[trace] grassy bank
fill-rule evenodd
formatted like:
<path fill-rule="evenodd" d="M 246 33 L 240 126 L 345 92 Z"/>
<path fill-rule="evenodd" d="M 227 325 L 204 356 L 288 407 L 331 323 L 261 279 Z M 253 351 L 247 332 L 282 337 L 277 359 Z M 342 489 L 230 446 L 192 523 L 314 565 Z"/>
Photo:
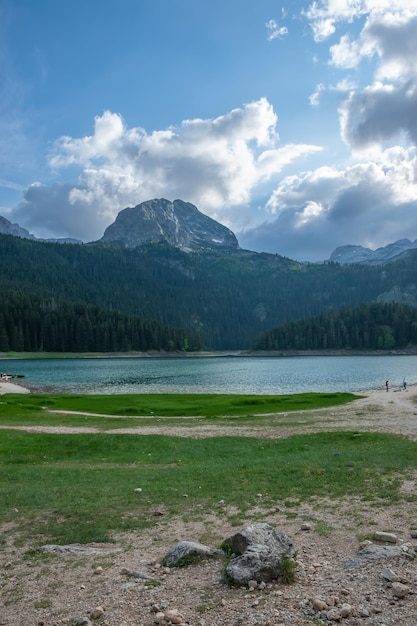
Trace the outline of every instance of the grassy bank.
<path fill-rule="evenodd" d="M 324 494 L 330 498 L 355 497 L 388 505 L 405 498 L 415 500 L 416 495 L 401 493 L 401 479 L 412 476 L 417 467 L 417 443 L 394 435 L 347 432 L 325 433 L 292 436 L 286 439 L 266 439 L 235 436 L 200 439 L 169 436 L 169 428 L 180 421 L 179 416 L 200 416 L 212 424 L 223 423 L 237 427 L 243 423 L 258 424 L 264 420 L 280 429 L 283 410 L 287 424 L 296 419 L 300 410 L 326 407 L 351 401 L 358 397 L 350 394 L 302 394 L 291 396 L 176 395 L 122 396 L 10 395 L 2 396 L 0 403 L 0 424 L 99 426 L 105 422 L 106 431 L 135 422 L 141 414 L 151 423 L 164 417 L 164 435 L 77 434 L 65 435 L 2 430 L 0 440 L 0 522 L 8 523 L 24 537 L 30 536 L 32 541 L 66 543 L 110 540 L 114 532 L 152 525 L 158 520 L 155 512 L 171 516 L 180 515 L 194 519 L 213 511 L 239 525 L 251 518 L 250 511 L 261 501 L 264 508 L 277 505 L 287 507 L 290 516 L 298 503 Z M 126 416 L 105 418 L 93 415 L 49 414 L 51 410 L 73 410 Z M 183 420 L 192 431 L 194 419 Z M 314 413 L 309 412 L 309 419 L 314 420 Z"/>
<path fill-rule="evenodd" d="M 0 435 L 0 521 L 13 523 L 22 536 L 40 542 L 68 543 L 110 540 L 115 531 L 141 528 L 156 523 L 155 510 L 169 516 L 182 515 L 196 520 L 199 516 L 213 511 L 225 516 L 234 506 L 232 521 L 243 522 L 262 494 L 262 506 L 287 505 L 290 513 L 297 504 L 325 493 L 328 498 L 354 497 L 390 504 L 402 498 L 416 499 L 415 495 L 400 493 L 401 478 L 417 468 L 417 444 L 397 436 L 345 432 L 295 436 L 282 440 L 267 440 L 237 437 L 217 437 L 206 439 L 194 439 L 160 436 L 93 434 L 64 435 L 34 434 L 5 430 Z"/>
<path fill-rule="evenodd" d="M 6 394 L 0 400 L 0 424 L 8 425 L 71 424 L 76 425 L 85 424 L 108 428 L 120 426 L 120 419 L 98 418 L 93 415 L 81 417 L 51 413 L 51 411 L 72 411 L 109 416 L 123 416 L 127 419 L 141 416 L 153 421 L 159 417 L 169 417 L 174 418 L 192 417 L 228 421 L 235 419 L 261 421 L 263 416 L 275 413 L 289 412 L 334 406 L 351 402 L 361 396 L 346 393 L 307 393 L 303 394 L 263 396 L 226 394 L 142 394 L 96 395 L 54 394 Z"/>

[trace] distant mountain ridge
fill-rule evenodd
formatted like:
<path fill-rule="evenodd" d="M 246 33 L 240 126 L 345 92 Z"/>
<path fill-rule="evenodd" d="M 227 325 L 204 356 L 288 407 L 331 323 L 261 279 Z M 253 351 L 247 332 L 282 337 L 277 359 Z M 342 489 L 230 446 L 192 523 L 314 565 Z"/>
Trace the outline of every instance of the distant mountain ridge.
<path fill-rule="evenodd" d="M 228 248 L 239 249 L 239 244 L 233 232 L 213 219 L 200 212 L 193 204 L 177 199 L 172 202 L 162 198 L 146 201 L 132 208 L 127 208 L 119 212 L 114 223 L 107 228 L 103 237 L 95 243 L 118 243 L 129 248 L 137 247 L 145 243 L 163 241 L 186 252 L 199 249 Z"/>
<path fill-rule="evenodd" d="M 410 251 L 417 248 L 417 239 L 413 243 L 408 239 L 402 239 L 395 242 L 379 248 L 375 250 L 357 245 L 347 245 L 336 248 L 330 256 L 329 261 L 341 264 L 364 264 L 371 265 L 384 264 L 399 258 Z"/>
<path fill-rule="evenodd" d="M 0 234 L 12 235 L 20 238 L 41 241 L 47 241 L 57 243 L 82 243 L 81 241 L 76 239 L 70 238 L 59 238 L 43 239 L 39 239 L 32 234 L 26 229 L 22 227 L 15 223 L 12 223 L 7 219 L 0 215 Z"/>

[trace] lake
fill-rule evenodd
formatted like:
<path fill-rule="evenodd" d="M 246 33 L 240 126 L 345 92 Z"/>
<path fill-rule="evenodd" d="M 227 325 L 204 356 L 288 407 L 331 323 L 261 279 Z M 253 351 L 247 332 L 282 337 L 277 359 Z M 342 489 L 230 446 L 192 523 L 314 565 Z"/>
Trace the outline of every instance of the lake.
<path fill-rule="evenodd" d="M 20 382 L 34 391 L 45 391 L 53 393 L 113 394 L 118 393 L 220 393 L 255 394 L 286 394 L 308 392 L 357 392 L 384 389 L 386 378 L 395 387 L 401 385 L 404 377 L 409 385 L 417 383 L 417 355 L 383 356 L 331 356 L 273 357 L 238 357 L 138 358 L 25 359 L 1 359 L 0 370 L 9 374 L 25 376 Z"/>

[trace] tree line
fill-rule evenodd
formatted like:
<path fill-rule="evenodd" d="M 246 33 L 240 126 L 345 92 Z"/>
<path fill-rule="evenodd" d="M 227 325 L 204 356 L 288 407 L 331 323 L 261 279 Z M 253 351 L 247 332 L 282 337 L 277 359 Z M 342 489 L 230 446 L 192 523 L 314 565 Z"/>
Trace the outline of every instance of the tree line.
<path fill-rule="evenodd" d="M 42 300 L 83 304 L 155 322 L 163 326 L 181 329 L 191 345 L 199 339 L 204 350 L 241 350 L 250 348 L 256 336 L 281 324 L 317 315 L 321 312 L 376 300 L 384 297 L 398 300 L 406 293 L 417 302 L 415 284 L 417 253 L 397 262 L 378 267 L 351 265 L 301 263 L 278 255 L 239 250 L 207 250 L 188 253 L 162 242 L 127 249 L 113 244 L 64 244 L 26 240 L 8 235 L 0 235 L 0 294 L 4 301 L 9 290 L 33 294 Z"/>
<path fill-rule="evenodd" d="M 255 350 L 343 350 L 347 349 L 358 350 L 384 350 L 417 345 L 417 308 L 395 302 L 361 304 L 356 307 L 345 307 L 340 310 L 320 313 L 319 315 L 281 325 L 259 335 L 255 340 L 252 347 Z"/>
<path fill-rule="evenodd" d="M 0 304 L 0 351 L 51 352 L 116 352 L 160 350 L 167 351 L 192 351 L 201 349 L 201 342 L 199 336 L 187 334 L 184 330 L 162 325 L 158 322 L 124 314 L 114 310 L 106 310 L 98 306 L 62 301 L 52 298 L 43 298 L 38 295 L 9 290 L 2 293 Z"/>

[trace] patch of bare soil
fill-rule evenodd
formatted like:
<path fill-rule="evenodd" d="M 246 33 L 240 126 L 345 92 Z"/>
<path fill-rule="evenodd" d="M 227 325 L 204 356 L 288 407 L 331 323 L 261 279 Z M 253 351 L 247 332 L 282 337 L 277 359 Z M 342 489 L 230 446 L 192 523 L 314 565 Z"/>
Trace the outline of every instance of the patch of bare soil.
<path fill-rule="evenodd" d="M 227 493 L 219 495 L 219 503 L 212 512 L 198 507 L 189 520 L 169 517 L 162 508 L 154 511 L 156 523 L 152 528 L 113 537 L 115 543 L 108 546 L 88 546 L 97 549 L 96 553 L 26 553 L 39 545 L 20 545 L 20 539 L 11 525 L 0 528 L 0 626 L 72 626 L 91 623 L 106 626 L 151 626 L 170 610 L 177 609 L 183 621 L 191 626 L 309 626 L 321 624 L 342 624 L 348 626 L 417 626 L 417 563 L 408 556 L 417 546 L 413 531 L 417 528 L 417 504 L 410 500 L 397 505 L 377 507 L 354 497 L 338 502 L 328 499 L 324 490 L 322 496 L 311 503 L 288 506 L 288 502 L 277 502 L 273 508 L 267 508 L 260 493 L 257 508 L 242 518 L 227 505 Z M 417 440 L 417 397 L 411 388 L 408 392 L 377 392 L 346 406 L 280 417 L 262 428 L 255 425 L 212 427 L 193 421 L 192 425 L 169 427 L 161 421 L 153 427 L 139 425 L 118 432 L 175 434 L 181 436 L 207 437 L 227 434 L 262 437 L 285 437 L 295 433 L 336 430 L 375 431 L 398 433 Z M 297 574 L 295 583 L 286 585 L 278 581 L 254 589 L 229 587 L 223 578 L 224 560 L 208 560 L 171 570 L 160 567 L 160 561 L 178 540 L 199 541 L 213 548 L 255 519 L 269 523 L 290 537 L 297 552 Z M 378 560 L 356 568 L 346 568 L 347 561 L 359 551 L 361 540 L 374 535 L 375 531 L 388 531 L 396 536 L 396 545 L 405 548 L 400 556 Z M 403 492 L 414 495 L 417 491 L 417 475 L 408 474 L 403 483 Z M 51 432 L 79 432 L 83 430 L 64 428 Z"/>

